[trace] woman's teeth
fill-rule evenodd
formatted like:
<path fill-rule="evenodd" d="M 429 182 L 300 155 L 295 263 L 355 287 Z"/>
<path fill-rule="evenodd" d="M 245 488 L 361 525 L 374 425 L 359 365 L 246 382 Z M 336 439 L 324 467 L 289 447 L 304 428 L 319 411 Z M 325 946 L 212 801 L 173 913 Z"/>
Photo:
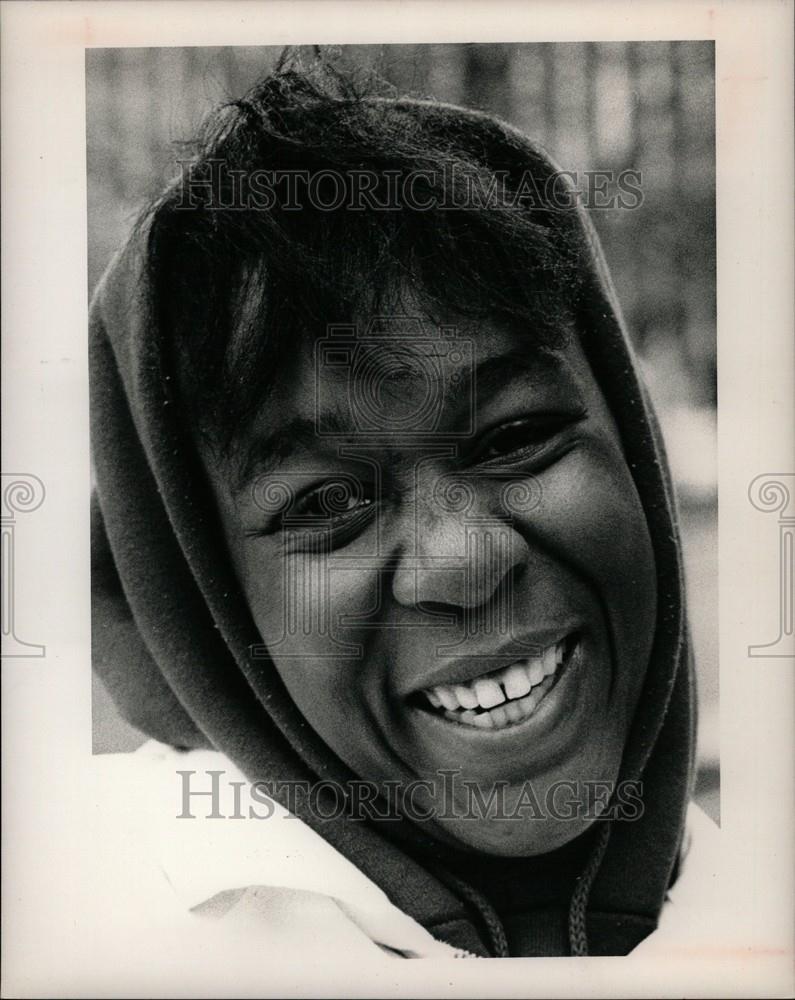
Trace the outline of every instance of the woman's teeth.
<path fill-rule="evenodd" d="M 554 682 L 556 674 L 566 655 L 566 641 L 548 647 L 537 657 L 520 660 L 501 670 L 462 684 L 440 686 L 423 691 L 431 706 L 450 720 L 480 728 L 501 728 L 520 722 L 529 717 Z"/>

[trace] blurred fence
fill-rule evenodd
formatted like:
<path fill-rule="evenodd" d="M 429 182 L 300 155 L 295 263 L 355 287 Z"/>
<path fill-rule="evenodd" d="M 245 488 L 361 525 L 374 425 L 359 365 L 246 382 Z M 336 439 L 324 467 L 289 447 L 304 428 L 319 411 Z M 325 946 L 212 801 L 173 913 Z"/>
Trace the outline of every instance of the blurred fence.
<path fill-rule="evenodd" d="M 346 62 L 375 69 L 401 92 L 493 111 L 541 143 L 563 169 L 579 172 L 637 170 L 641 175 L 642 204 L 633 210 L 618 207 L 592 211 L 628 323 L 660 414 L 682 503 L 691 619 L 700 681 L 703 802 L 716 814 L 717 754 L 717 583 L 715 467 L 715 337 L 714 46 L 708 41 L 667 42 L 345 46 Z M 281 50 L 275 47 L 98 49 L 87 51 L 88 278 L 90 291 L 142 205 L 178 172 L 176 142 L 191 137 L 206 112 L 221 101 L 237 98 L 275 64 Z"/>

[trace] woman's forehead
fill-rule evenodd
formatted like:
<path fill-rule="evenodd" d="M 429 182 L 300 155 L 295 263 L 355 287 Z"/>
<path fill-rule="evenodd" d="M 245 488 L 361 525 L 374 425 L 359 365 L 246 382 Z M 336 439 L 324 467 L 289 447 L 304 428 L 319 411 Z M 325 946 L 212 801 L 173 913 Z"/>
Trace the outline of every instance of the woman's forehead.
<path fill-rule="evenodd" d="M 368 402 L 394 405 L 396 412 L 422 399 L 454 402 L 462 400 L 474 403 L 491 393 L 518 370 L 528 382 L 556 378 L 577 339 L 569 329 L 562 329 L 560 346 L 552 349 L 535 341 L 531 325 L 524 329 L 517 323 L 492 319 L 464 320 L 452 315 L 436 321 L 418 316 L 379 317 L 367 324 L 330 324 L 325 336 L 303 339 L 268 408 L 275 414 L 296 408 L 322 412 L 324 400 L 354 398 L 366 406 Z"/>

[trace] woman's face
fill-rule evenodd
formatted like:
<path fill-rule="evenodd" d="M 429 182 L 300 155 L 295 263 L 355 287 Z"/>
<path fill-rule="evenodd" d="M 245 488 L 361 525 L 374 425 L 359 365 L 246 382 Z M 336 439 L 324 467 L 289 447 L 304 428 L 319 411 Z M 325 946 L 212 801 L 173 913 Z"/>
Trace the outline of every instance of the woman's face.
<path fill-rule="evenodd" d="M 594 818 L 593 802 L 614 784 L 650 654 L 656 615 L 655 571 L 647 523 L 610 414 L 576 337 L 555 354 L 533 351 L 531 338 L 485 322 L 454 339 L 405 331 L 387 339 L 332 337 L 304 350 L 294 376 L 279 386 L 252 430 L 232 489 L 227 473 L 205 456 L 234 563 L 256 624 L 288 692 L 311 727 L 361 779 L 404 789 L 427 832 L 446 842 L 503 856 L 549 852 L 582 832 Z"/>

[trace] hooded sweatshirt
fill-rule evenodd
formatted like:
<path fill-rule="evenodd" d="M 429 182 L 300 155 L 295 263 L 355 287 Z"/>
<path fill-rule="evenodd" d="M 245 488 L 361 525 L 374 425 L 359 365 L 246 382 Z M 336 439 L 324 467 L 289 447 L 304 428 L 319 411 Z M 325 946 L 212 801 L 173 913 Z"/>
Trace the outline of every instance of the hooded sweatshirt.
<path fill-rule="evenodd" d="M 166 338 L 149 307 L 146 233 L 138 231 L 107 269 L 90 309 L 91 431 L 96 481 L 92 521 L 93 665 L 125 719 L 152 738 L 176 748 L 217 750 L 253 783 L 334 780 L 344 785 L 356 777 L 304 721 L 275 671 L 256 670 L 248 650 L 261 641 L 224 546 L 216 512 L 178 403 Z M 541 858 L 465 858 L 428 841 L 408 820 L 383 826 L 336 816 L 324 821 L 299 802 L 296 814 L 330 846 L 384 892 L 391 903 L 437 939 L 476 956 L 626 954 L 656 928 L 666 894 L 677 878 L 693 775 L 695 711 L 693 668 L 685 616 L 681 551 L 673 494 L 659 430 L 641 380 L 596 234 L 582 207 L 575 208 L 582 247 L 584 349 L 616 422 L 649 528 L 656 563 L 658 602 L 653 647 L 618 780 L 642 782 L 643 814 L 632 822 L 601 819 L 573 843 Z M 507 125 L 492 122 L 517 149 L 555 169 L 543 152 Z M 434 115 L 483 119 L 479 113 L 434 104 Z"/>

